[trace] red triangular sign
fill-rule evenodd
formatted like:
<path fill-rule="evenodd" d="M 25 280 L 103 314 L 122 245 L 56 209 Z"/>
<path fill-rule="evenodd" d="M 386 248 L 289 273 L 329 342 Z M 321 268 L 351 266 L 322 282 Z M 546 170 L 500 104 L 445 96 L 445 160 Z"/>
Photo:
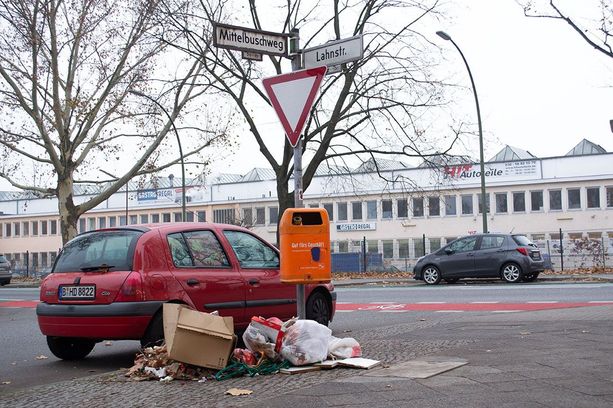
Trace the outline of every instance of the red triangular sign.
<path fill-rule="evenodd" d="M 263 84 L 266 92 L 285 131 L 290 144 L 294 147 L 296 146 L 320 85 L 327 71 L 327 67 L 323 66 L 319 67 L 297 71 L 273 77 L 263 79 Z"/>

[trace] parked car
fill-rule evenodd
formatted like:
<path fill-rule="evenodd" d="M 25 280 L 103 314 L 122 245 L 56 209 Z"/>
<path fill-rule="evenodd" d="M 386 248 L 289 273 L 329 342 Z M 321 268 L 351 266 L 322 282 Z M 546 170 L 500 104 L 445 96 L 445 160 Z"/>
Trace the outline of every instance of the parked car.
<path fill-rule="evenodd" d="M 97 230 L 81 234 L 66 244 L 58 256 L 52 271 L 41 283 L 40 300 L 36 310 L 40 329 L 47 338 L 47 343 L 53 355 L 66 360 L 81 359 L 89 354 L 97 342 L 113 339 L 139 339 L 143 347 L 161 342 L 163 335 L 162 306 L 167 302 L 185 304 L 197 310 L 208 312 L 219 311 L 220 316 L 232 316 L 237 330 L 247 328 L 252 316 L 275 317 L 286 319 L 296 315 L 296 286 L 280 282 L 280 257 L 277 249 L 247 229 L 232 225 L 205 223 L 164 223 Z M 305 285 L 306 317 L 326 325 L 332 320 L 335 310 L 336 294 L 331 284 Z"/>
<path fill-rule="evenodd" d="M 524 281 L 530 282 L 536 280 L 540 272 L 544 271 L 544 262 L 539 249 L 525 235 L 517 234 L 495 234 L 489 233 L 465 236 L 453 241 L 444 247 L 435 252 L 419 258 L 414 267 L 414 278 L 431 285 L 438 284 L 442 279 L 449 283 L 454 283 L 463 278 L 500 278 L 509 283 Z"/>
<path fill-rule="evenodd" d="M 12 276 L 11 270 L 11 266 L 10 262 L 4 255 L 0 255 L 0 286 L 3 286 L 9 284 L 11 280 Z"/>

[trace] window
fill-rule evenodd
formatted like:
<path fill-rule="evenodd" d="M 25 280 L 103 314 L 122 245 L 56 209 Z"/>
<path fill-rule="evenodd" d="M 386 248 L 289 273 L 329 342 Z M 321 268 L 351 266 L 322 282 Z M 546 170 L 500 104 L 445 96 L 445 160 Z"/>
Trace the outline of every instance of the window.
<path fill-rule="evenodd" d="M 243 208 L 243 223 L 246 225 L 252 225 L 254 221 L 253 216 L 253 209 L 251 208 Z"/>
<path fill-rule="evenodd" d="M 44 253 L 41 253 L 41 267 L 47 267 L 48 265 L 48 254 L 46 252 L 42 252 Z"/>
<path fill-rule="evenodd" d="M 106 218 L 104 217 L 98 217 L 98 227 L 102 229 L 105 228 L 106 228 Z"/>
<path fill-rule="evenodd" d="M 167 223 L 171 221 L 171 214 L 169 213 L 162 213 L 162 222 Z"/>
<path fill-rule="evenodd" d="M 90 231 L 95 230 L 96 228 L 96 219 L 93 217 L 91 217 L 87 219 L 87 230 Z"/>
<path fill-rule="evenodd" d="M 543 191 L 531 191 L 531 211 L 543 211 Z"/>
<path fill-rule="evenodd" d="M 51 220 L 50 223 L 51 229 L 50 227 L 51 233 L 51 235 L 57 235 L 57 220 Z"/>
<path fill-rule="evenodd" d="M 440 201 L 439 197 L 428 197 L 428 203 L 429 215 L 432 216 L 440 216 Z"/>
<path fill-rule="evenodd" d="M 591 188 L 587 188 L 587 208 L 600 208 L 600 188 L 598 187 L 589 187 Z"/>
<path fill-rule="evenodd" d="M 382 218 L 385 219 L 392 219 L 393 215 L 392 204 L 392 200 L 382 200 L 381 204 L 382 206 Z"/>
<path fill-rule="evenodd" d="M 200 222 L 206 222 L 206 211 L 197 211 L 197 221 Z"/>
<path fill-rule="evenodd" d="M 367 243 L 367 253 L 378 253 L 378 241 L 376 240 L 368 240 Z"/>
<path fill-rule="evenodd" d="M 159 213 L 153 213 L 155 214 L 151 214 L 151 222 L 154 223 L 159 223 L 160 221 L 160 217 Z"/>
<path fill-rule="evenodd" d="M 266 268 L 271 269 L 280 267 L 279 257 L 276 251 L 257 238 L 247 233 L 239 231 L 224 231 L 224 234 L 228 240 L 242 268 Z"/>
<path fill-rule="evenodd" d="M 397 217 L 400 218 L 407 218 L 408 216 L 408 203 L 406 199 L 401 199 L 397 200 Z"/>
<path fill-rule="evenodd" d="M 456 196 L 454 195 L 447 195 L 444 197 L 445 203 L 445 214 L 449 216 L 452 215 L 456 215 L 457 213 L 456 200 Z"/>
<path fill-rule="evenodd" d="M 417 258 L 425 255 L 425 252 L 424 243 L 422 239 L 413 239 L 415 252 L 415 258 Z"/>
<path fill-rule="evenodd" d="M 472 215 L 473 213 L 473 196 L 471 195 L 462 195 L 461 198 L 462 214 L 465 215 Z"/>
<path fill-rule="evenodd" d="M 174 212 L 173 214 L 174 218 L 174 222 L 181 222 L 182 220 L 182 213 L 180 212 Z M 131 218 L 132 220 L 132 215 Z"/>
<path fill-rule="evenodd" d="M 550 190 L 549 193 L 549 206 L 550 210 L 562 210 L 561 190 Z"/>
<path fill-rule="evenodd" d="M 416 217 L 423 217 L 424 215 L 424 202 L 423 197 L 414 197 L 416 198 L 412 198 L 412 202 L 413 216 Z"/>
<path fill-rule="evenodd" d="M 217 210 L 213 210 L 213 219 L 215 223 L 222 223 L 233 224 L 235 221 L 235 213 L 233 209 L 215 209 Z"/>
<path fill-rule="evenodd" d="M 187 211 L 186 214 L 186 221 L 189 222 L 193 222 L 194 220 L 194 212 L 192 211 Z"/>
<path fill-rule="evenodd" d="M 277 205 L 273 207 L 269 207 L 269 224 L 272 225 L 276 225 L 278 222 L 278 217 L 279 213 Z"/>
<path fill-rule="evenodd" d="M 613 187 L 607 187 L 606 190 L 606 207 L 609 208 L 613 207 Z"/>
<path fill-rule="evenodd" d="M 391 240 L 384 240 L 382 241 L 383 247 L 383 256 L 385 259 L 389 259 L 393 258 L 393 241 Z"/>
<path fill-rule="evenodd" d="M 398 240 L 398 244 L 399 258 L 408 258 L 410 257 L 409 248 L 409 240 L 405 239 L 401 240 Z"/>
<path fill-rule="evenodd" d="M 347 221 L 348 217 L 347 211 L 348 209 L 347 202 L 339 202 L 338 204 L 337 202 L 338 214 L 338 220 L 341 221 Z"/>
<path fill-rule="evenodd" d="M 22 235 L 25 236 L 29 236 L 29 224 L 31 224 L 27 221 L 22 223 Z M 36 222 L 32 222 L 33 225 Z"/>
<path fill-rule="evenodd" d="M 111 228 L 116 227 L 116 218 L 115 216 L 111 216 L 110 218 L 109 216 L 109 227 Z M 158 221 L 159 223 L 159 220 Z"/>
<path fill-rule="evenodd" d="M 79 232 L 81 233 L 86 231 L 86 222 L 85 218 L 80 218 L 79 221 Z M 123 223 L 122 225 L 124 225 Z"/>
<path fill-rule="evenodd" d="M 477 238 L 476 236 L 470 236 L 454 241 L 449 245 L 449 249 L 455 252 L 465 252 L 470 251 L 475 249 Z"/>
<path fill-rule="evenodd" d="M 505 193 L 497 193 L 495 194 L 496 206 L 496 213 L 506 213 L 508 212 L 507 205 L 507 194 Z"/>
<path fill-rule="evenodd" d="M 367 219 L 372 220 L 376 220 L 377 218 L 377 201 L 368 201 L 366 202 L 367 212 Z"/>
<path fill-rule="evenodd" d="M 169 234 L 167 238 L 171 251 L 173 262 L 175 266 L 206 267 L 213 268 L 228 267 L 229 263 L 225 254 L 220 244 L 217 239 L 211 231 L 192 231 L 183 233 Z"/>
<path fill-rule="evenodd" d="M 323 203 L 323 208 L 327 211 L 329 219 L 329 221 L 334 221 L 334 208 L 333 203 L 325 203 L 324 205 Z"/>
<path fill-rule="evenodd" d="M 140 217 L 140 222 L 141 224 L 145 224 L 149 223 L 149 215 L 147 214 L 141 214 Z"/>
<path fill-rule="evenodd" d="M 498 248 L 502 246 L 504 242 L 504 237 L 502 236 L 483 236 L 480 249 L 487 249 Z"/>
<path fill-rule="evenodd" d="M 568 198 L 568 208 L 571 209 L 580 209 L 581 207 L 580 190 L 581 189 L 578 188 L 574 189 L 569 189 L 567 190 Z"/>
<path fill-rule="evenodd" d="M 514 192 L 513 195 L 513 212 L 525 212 L 525 193 L 523 192 Z"/>
<path fill-rule="evenodd" d="M 339 252 L 345 253 L 348 252 L 348 241 L 340 241 L 338 242 Z"/>
<path fill-rule="evenodd" d="M 3 234 L 7 237 L 11 237 L 12 235 L 11 225 L 10 223 L 6 223 L 5 225 L 4 223 L 5 229 L 5 234 Z"/>
<path fill-rule="evenodd" d="M 361 220 L 363 219 L 362 212 L 362 202 L 352 202 L 352 220 Z"/>
<path fill-rule="evenodd" d="M 264 225 L 265 223 L 265 208 L 263 207 L 259 207 L 255 209 L 256 211 L 255 224 L 258 225 Z"/>
<path fill-rule="evenodd" d="M 485 197 L 486 207 L 486 213 L 490 213 L 490 197 L 489 193 L 486 193 Z M 477 194 L 478 202 L 478 206 L 479 214 L 482 214 L 482 196 L 479 192 L 479 194 Z"/>
<path fill-rule="evenodd" d="M 435 252 L 441 248 L 441 239 L 439 238 L 429 238 L 430 248 L 430 252 Z"/>

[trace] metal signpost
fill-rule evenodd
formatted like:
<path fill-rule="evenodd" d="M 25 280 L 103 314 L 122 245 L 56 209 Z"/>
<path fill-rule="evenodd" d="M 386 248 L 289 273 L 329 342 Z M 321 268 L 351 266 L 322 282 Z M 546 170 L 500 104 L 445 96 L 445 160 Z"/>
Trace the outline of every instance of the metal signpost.
<path fill-rule="evenodd" d="M 363 40 L 361 35 L 329 42 L 323 45 L 304 50 L 299 49 L 299 30 L 292 30 L 290 34 L 275 33 L 217 23 L 213 23 L 214 31 L 213 44 L 217 47 L 242 51 L 244 58 L 259 61 L 262 54 L 284 56 L 292 59 L 292 72 L 264 79 L 263 85 L 290 142 L 294 149 L 294 208 L 303 208 L 302 159 L 301 133 L 323 79 L 330 66 L 337 73 L 341 64 L 358 60 L 363 57 Z M 305 284 L 296 284 L 297 300 L 297 314 L 300 319 L 306 319 L 305 294 Z"/>

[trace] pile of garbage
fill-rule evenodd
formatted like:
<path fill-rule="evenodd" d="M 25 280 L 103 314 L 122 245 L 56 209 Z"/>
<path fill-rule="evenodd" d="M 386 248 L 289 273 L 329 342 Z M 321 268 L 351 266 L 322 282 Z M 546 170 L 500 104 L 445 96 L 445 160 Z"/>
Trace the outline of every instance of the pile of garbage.
<path fill-rule="evenodd" d="M 352 338 L 336 338 L 328 327 L 311 320 L 300 320 L 295 318 L 284 322 L 277 318 L 253 317 L 242 338 L 246 348 L 234 348 L 227 365 L 220 370 L 202 367 L 173 360 L 169 356 L 166 345 L 146 348 L 136 356 L 134 366 L 127 371 L 126 376 L 134 380 L 156 380 L 167 382 L 177 379 L 184 380 L 197 380 L 201 382 L 209 380 L 223 380 L 228 378 L 282 373 L 292 374 L 300 367 L 310 367 L 314 369 L 335 367 L 337 362 L 353 367 L 370 368 L 376 360 L 360 359 L 362 351 L 358 342 Z"/>

